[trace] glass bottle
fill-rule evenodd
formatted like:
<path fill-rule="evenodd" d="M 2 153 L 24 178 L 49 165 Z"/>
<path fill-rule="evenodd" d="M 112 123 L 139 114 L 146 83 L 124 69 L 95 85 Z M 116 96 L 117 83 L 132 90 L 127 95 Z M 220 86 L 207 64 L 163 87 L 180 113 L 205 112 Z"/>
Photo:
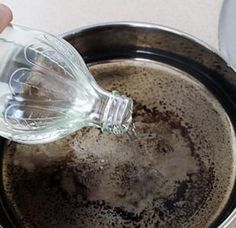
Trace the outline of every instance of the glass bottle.
<path fill-rule="evenodd" d="M 132 114 L 133 104 L 131 99 L 116 92 L 111 93 L 102 89 L 98 85 L 86 66 L 82 58 L 74 48 L 68 43 L 60 38 L 44 32 L 33 30 L 19 26 L 13 25 L 7 27 L 0 35 L 0 135 L 14 141 L 31 144 L 51 142 L 71 133 L 85 126 L 94 126 L 115 134 L 120 134 L 128 130 L 132 122 Z"/>

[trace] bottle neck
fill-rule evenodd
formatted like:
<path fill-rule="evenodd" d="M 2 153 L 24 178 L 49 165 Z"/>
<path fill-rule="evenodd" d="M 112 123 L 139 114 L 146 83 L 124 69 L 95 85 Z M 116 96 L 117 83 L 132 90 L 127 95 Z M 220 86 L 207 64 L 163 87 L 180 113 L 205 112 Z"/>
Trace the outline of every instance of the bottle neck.
<path fill-rule="evenodd" d="M 99 100 L 95 105 L 94 108 L 92 115 L 91 113 L 93 123 L 98 126 L 105 132 L 111 132 L 115 134 L 121 134 L 125 132 L 129 129 L 132 124 L 133 101 L 129 98 L 123 95 L 119 95 L 116 91 L 111 93 L 107 93 L 102 95 Z"/>

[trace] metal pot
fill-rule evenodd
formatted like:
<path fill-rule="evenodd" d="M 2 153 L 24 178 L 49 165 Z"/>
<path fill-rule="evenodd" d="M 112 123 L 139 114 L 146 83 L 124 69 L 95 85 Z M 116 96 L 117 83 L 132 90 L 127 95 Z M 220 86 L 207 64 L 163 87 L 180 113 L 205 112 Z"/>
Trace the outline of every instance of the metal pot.
<path fill-rule="evenodd" d="M 101 134 L 94 129 L 85 129 L 57 143 L 40 146 L 25 146 L 12 143 L 7 146 L 3 139 L 1 140 L 2 150 L 6 149 L 2 154 L 2 170 L 1 197 L 3 219 L 0 223 L 5 227 L 12 225 L 29 224 L 41 227 L 47 227 L 43 223 L 39 225 L 37 221 L 48 220 L 49 227 L 55 225 L 66 227 L 102 227 L 106 226 L 149 227 L 225 227 L 236 217 L 235 182 L 235 164 L 236 158 L 235 135 L 236 97 L 236 73 L 216 51 L 194 38 L 181 32 L 152 24 L 130 23 L 112 23 L 87 27 L 66 33 L 62 36 L 79 51 L 100 84 L 108 89 L 118 89 L 134 98 L 135 106 L 134 118 L 142 137 L 133 144 L 124 136 L 118 139 L 113 136 Z M 59 194 L 63 203 L 47 206 L 47 201 L 41 199 L 46 191 L 55 202 L 54 195 Z M 45 150 L 55 151 L 64 150 L 65 154 L 50 159 L 44 154 Z M 69 214 L 64 211 L 66 201 L 73 206 Z M 51 213 L 49 217 L 42 213 L 44 207 L 47 212 L 56 208 L 57 213 Z M 13 177 L 18 171 L 26 176 L 17 179 Z M 28 217 L 33 215 L 30 210 L 39 215 L 39 220 Z M 75 212 L 78 208 L 86 214 Z M 35 179 L 39 185 L 32 183 Z M 59 187 L 55 193 L 55 186 Z M 62 216 L 67 217 L 69 223 Z M 40 210 L 35 209 L 37 204 Z M 39 193 L 35 196 L 37 188 Z M 42 207 L 39 202 L 44 202 Z"/>

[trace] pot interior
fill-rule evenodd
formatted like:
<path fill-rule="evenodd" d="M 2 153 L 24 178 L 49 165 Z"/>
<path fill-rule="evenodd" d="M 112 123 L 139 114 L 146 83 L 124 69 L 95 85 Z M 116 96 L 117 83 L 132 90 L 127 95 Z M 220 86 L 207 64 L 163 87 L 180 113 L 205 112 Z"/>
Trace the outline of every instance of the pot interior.
<path fill-rule="evenodd" d="M 136 140 L 131 140 L 128 135 L 116 136 L 106 133 L 94 128 L 85 128 L 57 142 L 43 145 L 23 145 L 11 142 L 6 148 L 3 160 L 3 177 L 5 194 L 13 209 L 23 225 L 29 227 L 180 227 L 206 227 L 214 223 L 227 204 L 234 185 L 235 177 L 235 134 L 230 118 L 220 103 L 207 87 L 190 74 L 171 65 L 145 59 L 115 59 L 90 64 L 90 69 L 99 84 L 107 90 L 117 90 L 133 98 L 134 102 L 134 119 L 138 136 Z"/>

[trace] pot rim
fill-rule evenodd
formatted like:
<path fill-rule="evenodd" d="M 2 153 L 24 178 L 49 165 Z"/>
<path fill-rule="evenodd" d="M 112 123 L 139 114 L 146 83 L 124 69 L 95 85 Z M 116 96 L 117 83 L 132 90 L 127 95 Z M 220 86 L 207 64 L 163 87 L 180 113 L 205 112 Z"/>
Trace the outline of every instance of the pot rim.
<path fill-rule="evenodd" d="M 165 31 L 166 32 L 173 33 L 176 35 L 180 36 L 189 40 L 197 43 L 209 50 L 214 54 L 218 55 L 222 60 L 224 60 L 228 67 L 232 68 L 235 73 L 236 73 L 236 69 L 232 64 L 228 62 L 222 53 L 214 47 L 204 41 L 200 39 L 195 36 L 183 31 L 166 26 L 161 25 L 153 23 L 140 22 L 132 21 L 116 21 L 112 22 L 107 22 L 97 23 L 80 27 L 63 33 L 60 33 L 59 36 L 60 37 L 64 39 L 68 39 L 82 32 L 92 30 L 96 28 L 101 28 L 107 26 L 123 26 L 132 28 L 148 28 Z"/>

